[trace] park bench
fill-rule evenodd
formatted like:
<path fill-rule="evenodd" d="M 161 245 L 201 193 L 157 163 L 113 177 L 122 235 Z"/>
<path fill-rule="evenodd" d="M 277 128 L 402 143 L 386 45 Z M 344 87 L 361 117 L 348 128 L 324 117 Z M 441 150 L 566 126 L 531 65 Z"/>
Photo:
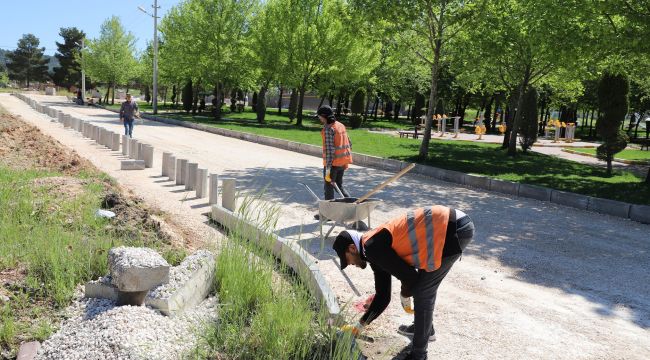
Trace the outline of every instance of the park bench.
<path fill-rule="evenodd" d="M 407 138 L 411 137 L 412 138 L 417 139 L 420 134 L 421 136 L 421 133 L 416 132 L 418 131 L 413 131 L 405 130 L 403 131 L 398 131 L 400 138 Z"/>
<path fill-rule="evenodd" d="M 650 139 L 641 139 L 640 141 L 639 139 L 640 149 L 643 150 L 645 146 L 645 148 L 650 151 Z"/>

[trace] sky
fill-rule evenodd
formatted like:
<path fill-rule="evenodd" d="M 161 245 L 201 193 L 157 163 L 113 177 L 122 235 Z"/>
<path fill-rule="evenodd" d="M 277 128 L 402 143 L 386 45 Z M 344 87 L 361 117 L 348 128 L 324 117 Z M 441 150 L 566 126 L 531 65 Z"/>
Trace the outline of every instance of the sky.
<path fill-rule="evenodd" d="M 76 27 L 85 32 L 88 39 L 98 38 L 102 22 L 113 15 L 118 16 L 126 30 L 132 32 L 136 38 L 136 48 L 141 51 L 146 47 L 146 43 L 153 39 L 153 18 L 137 9 L 140 5 L 152 14 L 153 0 L 64 0 L 60 1 L 48 0 L 0 0 L 0 49 L 9 50 L 14 50 L 19 39 L 25 34 L 32 33 L 40 40 L 40 46 L 45 48 L 45 55 L 52 55 L 57 51 L 56 42 L 62 42 L 59 32 L 60 27 Z M 162 17 L 172 7 L 178 4 L 182 0 L 158 0 L 159 11 L 157 16 Z"/>

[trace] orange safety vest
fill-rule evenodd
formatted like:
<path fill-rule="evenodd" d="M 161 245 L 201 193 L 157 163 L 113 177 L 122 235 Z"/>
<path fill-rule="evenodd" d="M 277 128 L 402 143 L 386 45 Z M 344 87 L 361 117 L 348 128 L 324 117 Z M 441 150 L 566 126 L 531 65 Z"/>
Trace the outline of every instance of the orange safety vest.
<path fill-rule="evenodd" d="M 429 272 L 437 270 L 441 266 L 442 256 L 450 213 L 450 208 L 436 205 L 429 208 L 419 208 L 397 217 L 362 235 L 361 241 L 364 245 L 367 240 L 383 229 L 387 229 L 392 236 L 392 247 L 400 258 L 413 267 Z"/>
<path fill-rule="evenodd" d="M 342 123 L 336 121 L 329 126 L 334 130 L 334 144 L 335 150 L 332 162 L 332 166 L 344 166 L 352 163 L 351 146 L 345 127 Z M 326 162 L 325 133 L 325 127 L 321 131 L 323 147 L 322 153 L 323 159 L 323 165 L 327 166 Z"/>

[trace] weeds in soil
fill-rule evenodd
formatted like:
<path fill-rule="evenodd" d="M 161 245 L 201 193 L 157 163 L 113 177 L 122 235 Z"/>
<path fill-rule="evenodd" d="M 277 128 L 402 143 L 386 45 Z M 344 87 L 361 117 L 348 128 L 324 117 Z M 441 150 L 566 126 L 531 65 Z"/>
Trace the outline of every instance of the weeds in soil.
<path fill-rule="evenodd" d="M 109 225 L 110 220 L 96 217 L 95 212 L 100 206 L 105 186 L 102 175 L 81 175 L 87 180 L 81 192 L 73 196 L 64 197 L 50 193 L 44 188 L 34 185 L 34 179 L 52 176 L 57 174 L 29 170 L 19 171 L 0 166 L 0 273 L 20 272 L 19 280 L 10 282 L 4 291 L 10 294 L 10 300 L 0 309 L 0 349 L 15 348 L 18 340 L 45 339 L 52 333 L 53 327 L 48 319 L 56 310 L 69 304 L 78 285 L 107 273 L 107 252 L 111 247 L 120 245 L 157 247 L 170 261 L 180 257 L 151 240 L 136 236 L 132 238 L 122 238 Z M 0 290 L 4 285 L 0 281 Z"/>
<path fill-rule="evenodd" d="M 203 336 L 208 349 L 207 353 L 202 355 L 210 358 L 245 359 L 352 359 L 360 357 L 349 335 L 339 336 L 334 328 L 330 327 L 325 309 L 309 292 L 307 287 L 289 267 L 275 258 L 272 251 L 276 238 L 271 235 L 276 226 L 279 212 L 279 206 L 261 201 L 262 194 L 244 197 L 237 213 L 245 220 L 231 226 L 228 241 L 222 243 L 217 260 L 216 284 L 221 304 L 218 322 Z M 254 238 L 258 242 L 250 242 L 246 240 Z M 250 226 L 251 222 L 258 226 Z"/>

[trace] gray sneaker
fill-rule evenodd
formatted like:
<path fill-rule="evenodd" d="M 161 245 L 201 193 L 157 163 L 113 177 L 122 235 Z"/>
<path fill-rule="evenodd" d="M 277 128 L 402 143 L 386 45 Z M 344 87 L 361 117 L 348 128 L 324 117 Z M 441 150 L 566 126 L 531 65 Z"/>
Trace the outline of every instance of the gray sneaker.
<path fill-rule="evenodd" d="M 411 339 L 412 340 L 413 339 L 414 329 L 414 324 L 410 324 L 412 325 L 400 325 L 397 331 L 398 333 L 403 335 Z M 433 327 L 433 325 L 431 325 L 429 340 L 429 342 L 434 342 L 436 339 Z"/>

